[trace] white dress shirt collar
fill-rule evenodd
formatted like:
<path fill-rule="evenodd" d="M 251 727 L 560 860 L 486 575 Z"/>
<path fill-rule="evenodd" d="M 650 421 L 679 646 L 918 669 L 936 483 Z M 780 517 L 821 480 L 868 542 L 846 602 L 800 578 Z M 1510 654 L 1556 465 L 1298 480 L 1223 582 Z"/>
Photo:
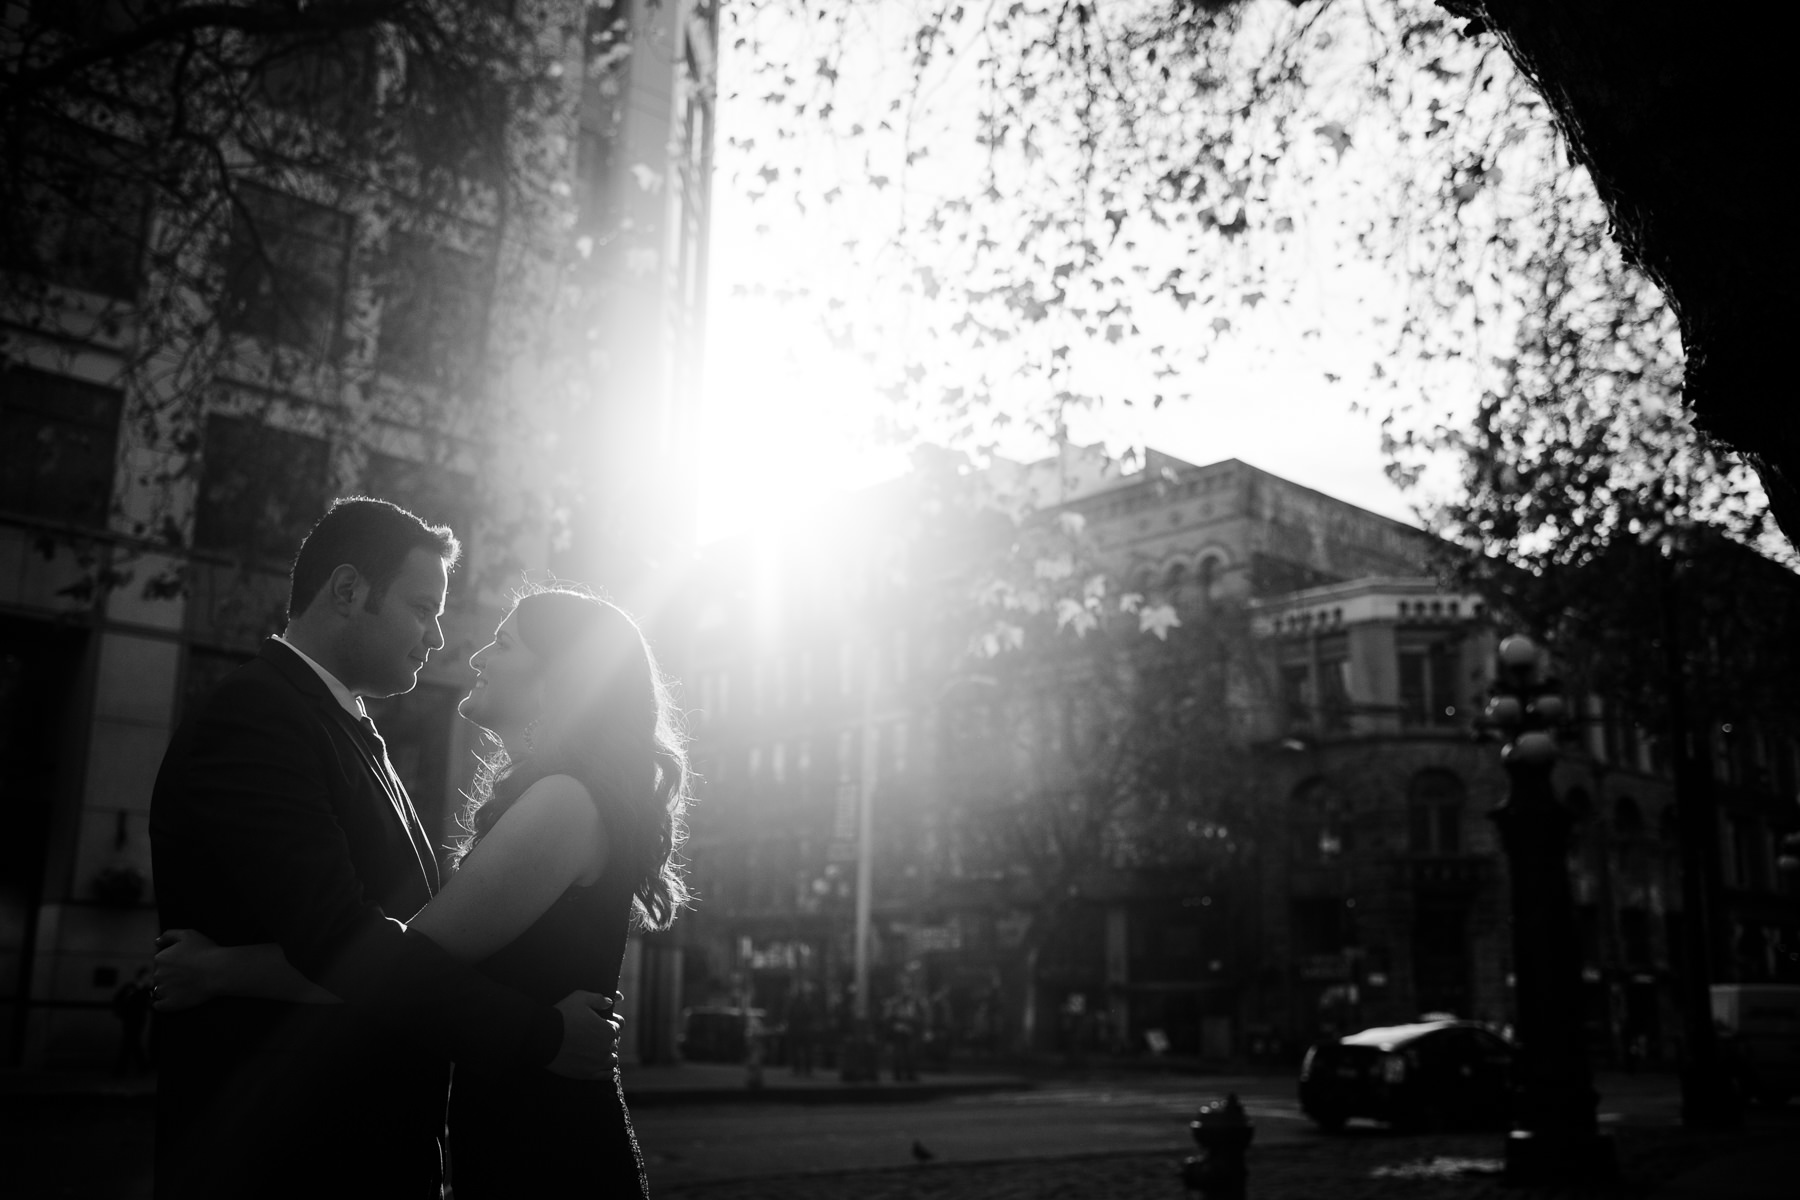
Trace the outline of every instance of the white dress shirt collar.
<path fill-rule="evenodd" d="M 320 677 L 336 700 L 354 719 L 361 720 L 366 719 L 367 715 L 362 699 L 351 692 L 329 671 L 283 636 L 274 634 L 274 639 L 286 647 L 296 655 Z"/>

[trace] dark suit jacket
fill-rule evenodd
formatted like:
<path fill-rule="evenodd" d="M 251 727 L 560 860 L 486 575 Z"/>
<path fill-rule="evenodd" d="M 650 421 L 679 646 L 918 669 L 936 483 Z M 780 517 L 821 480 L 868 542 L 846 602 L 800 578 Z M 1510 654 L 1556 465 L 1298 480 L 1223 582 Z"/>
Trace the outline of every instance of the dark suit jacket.
<path fill-rule="evenodd" d="M 430 940 L 398 925 L 424 906 L 438 885 L 432 845 L 379 744 L 339 705 L 318 675 L 291 650 L 272 640 L 183 720 L 166 753 L 153 793 L 150 829 L 161 927 L 193 927 L 225 945 L 277 942 L 297 968 L 347 1001 L 330 1007 L 228 997 L 159 1018 L 157 1196 L 357 1194 L 436 1197 L 441 1177 L 440 1147 L 451 1058 L 475 1071 L 542 1065 L 554 1055 L 561 1036 L 560 1015 L 458 964 Z"/>

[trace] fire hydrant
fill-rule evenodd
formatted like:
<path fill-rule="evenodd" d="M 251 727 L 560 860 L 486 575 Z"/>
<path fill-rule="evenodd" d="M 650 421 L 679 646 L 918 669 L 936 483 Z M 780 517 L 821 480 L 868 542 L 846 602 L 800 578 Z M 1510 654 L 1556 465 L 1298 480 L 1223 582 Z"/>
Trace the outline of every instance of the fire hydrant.
<path fill-rule="evenodd" d="M 1189 1126 L 1192 1136 L 1204 1155 L 1186 1158 L 1182 1170 L 1183 1183 L 1189 1189 L 1199 1191 L 1205 1200 L 1244 1200 L 1247 1176 L 1246 1151 L 1254 1136 L 1254 1128 L 1236 1094 L 1232 1092 L 1224 1102 L 1204 1105 Z"/>

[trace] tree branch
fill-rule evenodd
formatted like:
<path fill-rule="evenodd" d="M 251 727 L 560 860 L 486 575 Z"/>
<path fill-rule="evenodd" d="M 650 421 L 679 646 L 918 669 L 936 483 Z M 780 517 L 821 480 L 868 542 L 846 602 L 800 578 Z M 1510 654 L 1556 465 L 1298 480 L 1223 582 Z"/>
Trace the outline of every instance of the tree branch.
<path fill-rule="evenodd" d="M 159 45 L 180 41 L 203 32 L 234 32 L 266 37 L 305 33 L 349 32 L 371 28 L 388 21 L 417 0 L 334 0 L 312 4 L 202 4 L 177 8 L 142 23 L 121 35 L 77 49 L 40 67 L 18 71 L 0 92 L 0 108 L 11 108 L 43 92 L 62 86 L 84 71 L 100 64 L 127 59 Z"/>

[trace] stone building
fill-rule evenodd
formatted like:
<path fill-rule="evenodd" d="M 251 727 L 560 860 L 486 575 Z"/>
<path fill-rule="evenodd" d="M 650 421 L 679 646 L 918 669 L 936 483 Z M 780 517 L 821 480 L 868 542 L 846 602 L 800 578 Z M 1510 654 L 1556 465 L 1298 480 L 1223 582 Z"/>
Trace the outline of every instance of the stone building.
<path fill-rule="evenodd" d="M 159 420 L 158 376 L 124 367 L 178 356 L 179 348 L 140 345 L 139 309 L 156 290 L 147 243 L 169 224 L 153 202 L 125 225 L 48 207 L 17 213 L 46 252 L 30 263 L 5 263 L 55 304 L 28 310 L 9 299 L 0 345 L 0 716 L 9 834 L 0 864 L 0 1061 L 35 1065 L 111 1061 L 119 1035 L 110 1000 L 148 962 L 156 924 L 147 832 L 149 793 L 167 740 L 187 704 L 282 625 L 287 563 L 308 525 L 335 495 L 373 493 L 455 526 L 471 555 L 452 583 L 444 647 L 409 694 L 371 705 L 423 819 L 449 837 L 473 767 L 474 734 L 453 712 L 469 681 L 467 656 L 486 640 L 519 570 L 553 567 L 566 577 L 620 568 L 589 540 L 558 533 L 556 482 L 515 435 L 534 421 L 549 371 L 502 331 L 528 318 L 523 292 L 483 291 L 479 247 L 561 235 L 542 227 L 503 227 L 478 203 L 419 234 L 354 195 L 337 210 L 268 186 L 244 186 L 242 220 L 225 236 L 219 290 L 197 300 L 240 353 L 174 402 L 180 421 Z M 668 489 L 683 492 L 670 432 L 689 418 L 693 385 L 679 365 L 698 360 L 717 31 L 716 5 L 628 0 L 609 6 L 550 4 L 541 36 L 567 67 L 558 129 L 544 132 L 545 187 L 574 199 L 578 234 L 597 235 L 627 215 L 634 233 L 587 268 L 593 305 L 631 306 L 644 325 L 609 331 L 604 315 L 587 314 L 600 333 L 582 352 L 606 357 L 634 381 L 633 389 L 576 388 L 565 409 L 640 437 L 639 460 L 670 470 Z M 501 360 L 485 386 L 461 389 L 444 374 L 446 359 L 480 347 Z M 46 5 L 5 6 L 9 49 L 48 11 L 49 38 L 83 36 Z M 344 106 L 342 64 L 296 52 L 283 60 Z M 125 189 L 100 157 L 82 165 L 81 196 Z M 652 1053 L 672 1036 L 673 1016 L 642 1011 L 636 1024 Z M 581 519 L 602 525 L 619 496 L 592 489 L 581 494 Z M 643 982 L 626 990 L 668 1008 L 680 1000 Z M 281 94 L 265 79 L 257 102 L 282 107 Z M 304 358 L 304 370 L 252 369 Z M 263 238 L 261 256 L 240 253 L 250 237 Z"/>
<path fill-rule="evenodd" d="M 1295 1055 L 1313 1037 L 1442 1010 L 1503 1024 L 1511 1018 L 1508 879 L 1489 813 L 1506 795 L 1497 744 L 1474 740 L 1498 636 L 1478 597 L 1444 590 L 1427 571 L 1433 545 L 1424 533 L 1232 460 L 1200 467 L 1151 451 L 1132 473 L 1092 448 L 1068 447 L 1042 463 L 997 465 L 980 480 L 992 505 L 1016 504 L 1040 521 L 1075 512 L 1111 577 L 1199 622 L 1234 605 L 1247 612 L 1253 680 L 1237 691 L 1241 747 L 1256 799 L 1243 832 L 1257 850 L 1226 871 L 1173 866 L 1092 871 L 1077 882 L 1082 896 L 1025 970 L 1025 916 L 1003 875 L 973 870 L 958 844 L 960 809 L 1017 787 L 952 753 L 959 739 L 993 739 L 979 708 L 955 701 L 968 671 L 951 613 L 971 560 L 940 531 L 921 544 L 918 516 L 933 506 L 902 481 L 777 544 L 723 546 L 702 557 L 712 599 L 691 641 L 689 695 L 708 781 L 691 854 L 704 903 L 686 930 L 690 998 L 753 1001 L 776 1015 L 801 979 L 843 998 L 852 960 L 858 802 L 866 783 L 872 812 L 872 1000 L 908 988 L 928 997 L 945 1043 L 969 1050 L 1087 1046 L 1219 1057 Z M 1577 819 L 1571 875 L 1583 945 L 1590 1031 L 1600 1054 L 1668 1057 L 1674 1048 L 1681 897 L 1667 766 L 1650 741 L 1591 697 L 1578 697 L 1578 736 L 1557 768 L 1554 785 Z M 1723 967 L 1721 977 L 1766 978 L 1793 971 L 1794 883 L 1773 867 L 1779 832 L 1796 824 L 1792 793 L 1775 776 L 1793 769 L 1793 743 L 1758 733 L 1751 752 L 1720 759 L 1720 780 L 1764 778 L 1760 799 L 1726 800 L 1727 862 L 1740 957 L 1758 958 L 1760 975 Z"/>

